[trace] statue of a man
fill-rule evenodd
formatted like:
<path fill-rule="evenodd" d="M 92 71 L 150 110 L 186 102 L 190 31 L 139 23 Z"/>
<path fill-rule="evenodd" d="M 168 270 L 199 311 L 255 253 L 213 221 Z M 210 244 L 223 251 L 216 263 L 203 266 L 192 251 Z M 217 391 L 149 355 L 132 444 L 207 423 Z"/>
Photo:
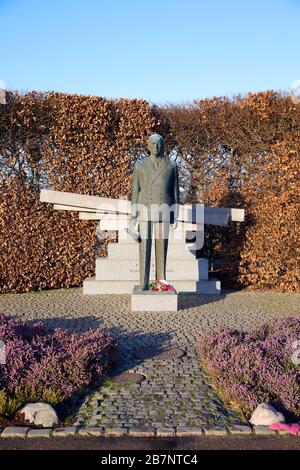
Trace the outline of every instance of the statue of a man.
<path fill-rule="evenodd" d="M 136 163 L 134 167 L 132 181 L 132 194 L 131 199 L 132 205 L 130 226 L 134 227 L 138 222 L 140 235 L 139 244 L 140 278 L 140 290 L 145 290 L 149 289 L 149 281 L 151 258 L 151 249 L 153 235 L 155 240 L 156 280 L 166 280 L 166 266 L 169 232 L 170 225 L 174 230 L 177 225 L 177 221 L 179 202 L 179 195 L 178 172 L 176 163 L 171 162 L 169 158 L 164 155 L 164 140 L 162 136 L 158 134 L 152 134 L 148 141 L 148 149 L 150 152 L 150 156 Z"/>

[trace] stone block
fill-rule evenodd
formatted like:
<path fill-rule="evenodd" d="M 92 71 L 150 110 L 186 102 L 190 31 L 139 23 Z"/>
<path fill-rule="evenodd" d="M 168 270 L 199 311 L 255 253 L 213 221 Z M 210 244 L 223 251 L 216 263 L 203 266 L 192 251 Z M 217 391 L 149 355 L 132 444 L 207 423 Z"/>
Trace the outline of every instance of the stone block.
<path fill-rule="evenodd" d="M 180 437 L 195 436 L 199 436 L 203 434 L 203 429 L 200 427 L 178 427 L 176 433 L 177 436 Z"/>
<path fill-rule="evenodd" d="M 139 281 L 139 264 L 138 260 L 128 259 L 119 260 L 106 258 L 96 258 L 96 280 L 115 281 Z M 200 259 L 182 260 L 168 259 L 166 272 L 168 281 L 173 285 L 173 281 L 193 281 L 208 280 L 208 261 L 205 257 Z M 150 279 L 155 279 L 155 265 L 152 261 L 150 272 Z"/>
<path fill-rule="evenodd" d="M 229 428 L 230 433 L 234 435 L 238 434 L 242 434 L 244 435 L 248 434 L 252 434 L 252 429 L 250 426 L 246 425 L 234 425 Z"/>
<path fill-rule="evenodd" d="M 27 433 L 27 437 L 30 438 L 50 438 L 52 434 L 52 429 L 32 429 Z"/>
<path fill-rule="evenodd" d="M 55 204 L 73 206 L 78 208 L 79 206 L 83 210 L 86 208 L 90 209 L 113 212 L 117 212 L 121 213 L 130 214 L 131 212 L 131 201 L 124 199 L 119 199 L 96 196 L 85 195 L 76 193 L 57 191 L 42 189 L 40 193 L 40 202 L 46 202 Z"/>
<path fill-rule="evenodd" d="M 178 311 L 178 296 L 176 292 L 169 291 L 165 292 L 144 291 L 140 291 L 135 287 L 132 294 L 131 301 L 131 311 Z"/>
<path fill-rule="evenodd" d="M 83 437 L 92 436 L 96 437 L 103 436 L 104 434 L 102 427 L 94 426 L 84 426 L 78 431 L 79 436 Z"/>
<path fill-rule="evenodd" d="M 10 426 L 12 427 L 7 427 L 3 430 L 1 434 L 1 438 L 25 438 L 30 428 L 28 427 L 24 427 Z"/>
<path fill-rule="evenodd" d="M 79 211 L 79 220 L 108 220 L 112 221 L 123 220 L 127 221 L 127 226 L 131 217 L 127 214 L 106 213 L 95 212 L 92 210 L 85 210 L 83 211 Z"/>
<path fill-rule="evenodd" d="M 138 262 L 139 258 L 139 243 L 129 244 L 125 249 L 123 244 L 119 243 L 108 243 L 108 259 L 124 260 L 122 259 L 130 260 L 132 259 Z M 185 261 L 196 260 L 195 255 L 195 250 L 189 248 L 188 244 L 182 242 L 181 244 L 169 244 L 167 256 L 167 264 L 170 260 Z M 152 248 L 152 252 L 151 254 L 154 263 L 155 249 L 155 245 L 153 242 Z"/>
<path fill-rule="evenodd" d="M 83 294 L 87 295 L 116 294 L 131 294 L 134 287 L 137 283 L 137 280 L 133 281 L 106 281 L 96 280 L 95 277 L 87 277 L 83 283 Z M 197 282 L 189 280 L 185 281 L 170 281 L 178 293 L 186 294 L 205 295 L 217 295 L 221 294 L 221 284 L 219 280 L 215 279 L 211 279 L 207 281 L 204 280 Z"/>
<path fill-rule="evenodd" d="M 153 437 L 155 434 L 155 429 L 153 428 L 133 428 L 129 429 L 129 435 L 132 437 Z"/>
<path fill-rule="evenodd" d="M 120 199 L 86 195 L 76 193 L 57 191 L 42 189 L 40 193 L 40 201 L 54 204 L 71 206 L 76 212 L 80 208 L 81 211 L 88 209 L 100 210 L 104 212 L 117 212 L 123 214 L 131 214 L 131 201 L 126 199 Z M 202 204 L 194 205 L 186 204 L 179 206 L 179 215 L 178 220 L 190 223 L 195 223 L 195 222 L 218 225 L 227 225 L 229 220 L 236 221 L 244 221 L 244 209 L 234 208 L 220 208 L 203 206 Z"/>
<path fill-rule="evenodd" d="M 227 435 L 227 430 L 225 427 L 217 426 L 216 427 L 208 428 L 204 427 L 204 429 L 205 435 L 214 436 L 223 436 Z"/>
<path fill-rule="evenodd" d="M 175 432 L 175 428 L 158 428 L 156 431 L 157 438 L 158 437 L 171 437 L 175 436 L 176 430 Z"/>
<path fill-rule="evenodd" d="M 126 435 L 127 435 L 127 429 L 120 427 L 116 427 L 114 428 L 106 428 L 105 431 L 105 437 L 120 437 Z"/>
<path fill-rule="evenodd" d="M 275 431 L 268 428 L 268 426 L 261 425 L 258 425 L 254 426 L 254 431 L 256 435 L 275 435 L 276 433 Z"/>
<path fill-rule="evenodd" d="M 68 427 L 62 428 L 57 428 L 53 430 L 53 437 L 64 437 L 73 436 L 77 433 L 78 427 L 76 426 L 72 426 Z"/>

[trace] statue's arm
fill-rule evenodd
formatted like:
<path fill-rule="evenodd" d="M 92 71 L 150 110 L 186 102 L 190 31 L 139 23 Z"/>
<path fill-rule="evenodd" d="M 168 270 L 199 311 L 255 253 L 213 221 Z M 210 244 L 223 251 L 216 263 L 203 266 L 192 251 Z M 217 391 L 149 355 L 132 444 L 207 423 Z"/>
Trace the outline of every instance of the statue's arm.
<path fill-rule="evenodd" d="M 138 197 L 140 190 L 138 168 L 137 164 L 136 164 L 133 171 L 132 178 L 132 182 L 131 203 L 131 217 L 132 219 L 136 219 L 138 214 L 137 213 L 137 209 Z"/>

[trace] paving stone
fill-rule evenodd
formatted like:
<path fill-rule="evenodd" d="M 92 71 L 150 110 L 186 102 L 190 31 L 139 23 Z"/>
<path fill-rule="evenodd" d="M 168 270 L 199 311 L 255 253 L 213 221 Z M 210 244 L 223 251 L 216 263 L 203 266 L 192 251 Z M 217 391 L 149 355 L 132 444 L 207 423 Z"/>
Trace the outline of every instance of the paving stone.
<path fill-rule="evenodd" d="M 5 427 L 1 434 L 1 438 L 19 438 L 26 437 L 27 434 L 30 428 L 28 427 Z"/>
<path fill-rule="evenodd" d="M 229 429 L 230 433 L 235 435 L 236 434 L 252 434 L 252 429 L 250 426 L 244 425 L 236 425 L 229 427 Z"/>
<path fill-rule="evenodd" d="M 208 428 L 210 427 L 204 427 L 204 431 L 206 435 L 213 436 L 223 436 L 227 435 L 227 429 L 223 427 L 214 427 Z"/>
<path fill-rule="evenodd" d="M 175 428 L 158 428 L 156 431 L 156 435 L 159 437 L 170 437 L 175 436 L 176 431 Z"/>
<path fill-rule="evenodd" d="M 105 431 L 105 436 L 108 437 L 118 437 L 123 436 L 127 434 L 127 430 L 123 428 L 119 427 L 115 427 L 117 428 L 106 428 Z"/>
<path fill-rule="evenodd" d="M 97 437 L 105 435 L 102 427 L 94 426 L 85 426 L 80 429 L 78 434 L 83 437 L 84 436 L 93 436 Z"/>
<path fill-rule="evenodd" d="M 77 433 L 78 427 L 76 426 L 72 426 L 68 427 L 62 428 L 57 428 L 53 430 L 53 437 L 64 437 L 73 436 Z"/>
<path fill-rule="evenodd" d="M 256 425 L 258 426 L 254 426 L 254 433 L 257 435 L 273 435 L 277 433 L 273 430 L 271 430 L 267 427 L 269 426 Z"/>
<path fill-rule="evenodd" d="M 155 429 L 153 428 L 133 428 L 129 429 L 129 435 L 133 437 L 151 437 L 155 435 Z"/>
<path fill-rule="evenodd" d="M 189 436 L 196 436 L 203 435 L 203 429 L 200 427 L 191 427 L 185 426 L 187 427 L 177 427 L 176 434 L 176 435 L 180 437 Z"/>
<path fill-rule="evenodd" d="M 52 429 L 32 429 L 28 431 L 27 436 L 29 438 L 48 438 L 52 436 Z"/>

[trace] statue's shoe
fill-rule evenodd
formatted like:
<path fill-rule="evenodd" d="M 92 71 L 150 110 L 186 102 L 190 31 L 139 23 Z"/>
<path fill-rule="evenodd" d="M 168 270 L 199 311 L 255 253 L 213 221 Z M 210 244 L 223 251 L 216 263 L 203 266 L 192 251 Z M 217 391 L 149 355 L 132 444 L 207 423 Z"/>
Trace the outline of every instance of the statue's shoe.
<path fill-rule="evenodd" d="M 150 287 L 146 286 L 141 285 L 143 286 L 139 286 L 135 289 L 140 292 L 141 292 L 149 290 L 149 288 Z"/>

